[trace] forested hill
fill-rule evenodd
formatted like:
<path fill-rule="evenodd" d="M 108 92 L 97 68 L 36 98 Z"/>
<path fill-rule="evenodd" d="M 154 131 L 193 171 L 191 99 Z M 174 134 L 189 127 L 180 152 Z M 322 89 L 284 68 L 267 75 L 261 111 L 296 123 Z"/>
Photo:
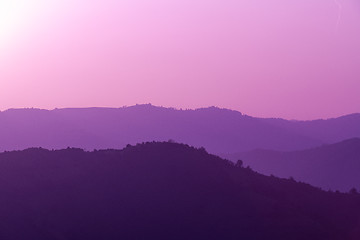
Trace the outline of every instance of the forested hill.
<path fill-rule="evenodd" d="M 360 239 L 360 198 L 358 194 L 346 194 L 321 191 L 317 188 L 290 180 L 264 176 L 241 166 L 207 153 L 203 148 L 197 149 L 186 145 L 169 142 L 151 142 L 127 147 L 122 150 L 105 150 L 89 152 L 73 148 L 52 151 L 38 148 L 0 153 L 0 212 L 2 219 L 0 223 L 0 239 L 6 240 L 29 239 L 88 239 L 182 239 L 255 239 L 301 239 L 332 240 Z"/>

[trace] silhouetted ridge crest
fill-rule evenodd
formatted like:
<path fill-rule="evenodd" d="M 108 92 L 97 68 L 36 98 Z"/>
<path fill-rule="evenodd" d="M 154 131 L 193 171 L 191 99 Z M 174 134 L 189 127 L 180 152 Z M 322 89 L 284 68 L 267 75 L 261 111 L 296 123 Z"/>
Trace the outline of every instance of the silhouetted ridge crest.
<path fill-rule="evenodd" d="M 249 169 L 207 153 L 204 148 L 197 148 L 170 142 L 150 142 L 128 146 L 121 150 L 95 150 L 91 152 L 76 148 L 70 148 L 59 150 L 48 150 L 40 148 L 33 148 L 22 151 L 0 153 L 0 187 L 1 191 L 0 206 L 2 221 L 0 221 L 1 239 L 55 239 L 60 237 L 66 239 L 158 239 L 206 239 L 210 240 L 227 239 L 275 239 L 280 240 L 321 239 L 358 239 L 359 234 L 360 198 L 357 194 L 346 194 L 325 192 L 306 184 L 298 183 L 294 180 L 263 176 Z"/>
<path fill-rule="evenodd" d="M 123 148 L 127 143 L 134 144 L 140 142 L 173 140 L 198 147 L 204 146 L 211 154 L 230 153 L 253 150 L 259 148 L 287 151 L 304 149 L 332 143 L 353 137 L 360 137 L 360 115 L 352 115 L 351 117 L 317 121 L 289 121 L 281 119 L 268 119 L 251 117 L 236 111 L 214 107 L 191 110 L 181 110 L 154 106 L 148 104 L 117 108 L 71 108 L 50 110 L 28 109 L 17 109 L 0 112 L 0 151 L 24 149 L 39 146 L 50 149 L 61 149 L 69 146 L 82 148 L 87 150 L 113 148 Z"/>

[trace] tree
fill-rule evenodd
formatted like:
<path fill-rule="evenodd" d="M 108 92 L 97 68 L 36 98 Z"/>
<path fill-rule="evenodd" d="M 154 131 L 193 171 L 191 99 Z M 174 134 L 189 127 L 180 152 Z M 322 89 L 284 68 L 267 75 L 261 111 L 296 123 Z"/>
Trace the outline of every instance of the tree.
<path fill-rule="evenodd" d="M 358 194 L 358 192 L 356 188 L 351 188 L 353 189 L 350 189 L 349 193 L 352 194 Z"/>
<path fill-rule="evenodd" d="M 235 165 L 237 167 L 243 167 L 243 162 L 240 158 L 239 161 L 238 159 Z"/>

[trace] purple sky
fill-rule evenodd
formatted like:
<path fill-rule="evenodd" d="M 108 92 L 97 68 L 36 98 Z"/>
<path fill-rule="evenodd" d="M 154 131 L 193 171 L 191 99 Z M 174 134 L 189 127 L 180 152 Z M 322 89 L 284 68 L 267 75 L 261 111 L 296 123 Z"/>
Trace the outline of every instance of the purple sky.
<path fill-rule="evenodd" d="M 360 111 L 360 1 L 354 0 L 165 0 L 0 0 L 0 109 L 23 107 L 53 108 L 58 107 L 122 106 L 143 103 L 181 108 L 194 108 L 214 105 L 234 109 L 255 116 L 302 119 L 326 118 Z"/>

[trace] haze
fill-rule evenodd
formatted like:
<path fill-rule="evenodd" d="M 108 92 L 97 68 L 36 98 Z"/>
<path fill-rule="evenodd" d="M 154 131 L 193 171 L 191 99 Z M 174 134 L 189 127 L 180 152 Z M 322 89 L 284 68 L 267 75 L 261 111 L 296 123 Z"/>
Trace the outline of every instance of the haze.
<path fill-rule="evenodd" d="M 360 111 L 360 8 L 358 0 L 250 0 L 244 1 L 236 0 L 169 0 L 121 0 L 117 1 L 65 0 L 59 1 L 31 0 L 0 0 L 0 109 L 24 107 L 52 108 L 59 107 L 94 107 L 99 106 L 114 107 L 144 103 L 181 108 L 194 108 L 212 105 L 234 109 L 250 115 L 261 117 L 281 117 L 289 119 L 304 119 L 327 118 Z"/>

